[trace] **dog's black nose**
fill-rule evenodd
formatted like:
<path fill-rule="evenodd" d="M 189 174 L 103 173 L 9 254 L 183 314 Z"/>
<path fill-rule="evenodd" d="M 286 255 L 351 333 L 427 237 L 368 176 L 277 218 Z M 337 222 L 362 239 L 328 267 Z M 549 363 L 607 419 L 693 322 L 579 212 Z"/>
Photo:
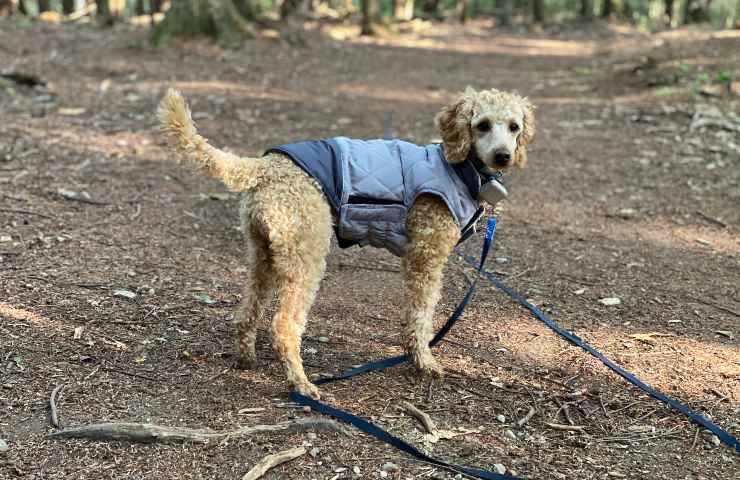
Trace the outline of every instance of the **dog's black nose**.
<path fill-rule="evenodd" d="M 496 165 L 501 166 L 507 166 L 511 159 L 511 155 L 508 151 L 504 150 L 498 150 L 494 152 L 494 161 Z"/>

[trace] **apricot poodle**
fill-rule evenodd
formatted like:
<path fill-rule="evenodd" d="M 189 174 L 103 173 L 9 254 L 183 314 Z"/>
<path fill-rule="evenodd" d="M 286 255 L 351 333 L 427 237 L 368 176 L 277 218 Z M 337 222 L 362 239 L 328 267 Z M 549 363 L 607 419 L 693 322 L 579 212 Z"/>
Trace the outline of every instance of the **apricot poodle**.
<path fill-rule="evenodd" d="M 271 150 L 262 157 L 246 158 L 215 148 L 197 133 L 187 104 L 179 92 L 169 89 L 157 110 L 163 131 L 172 139 L 175 147 L 209 176 L 221 180 L 230 190 L 242 193 L 241 220 L 247 246 L 246 259 L 247 270 L 242 301 L 235 319 L 238 337 L 239 363 L 246 368 L 256 363 L 255 342 L 258 321 L 275 291 L 280 302 L 272 321 L 272 344 L 286 371 L 289 383 L 300 393 L 318 399 L 320 390 L 306 378 L 300 354 L 301 340 L 309 312 L 325 271 L 332 235 L 336 234 L 339 241 L 386 247 L 401 258 L 404 292 L 401 318 L 403 346 L 417 368 L 425 375 L 441 376 L 443 372 L 428 346 L 432 336 L 433 314 L 440 295 L 444 264 L 480 201 L 476 195 L 485 171 L 526 166 L 526 149 L 535 134 L 534 108 L 525 97 L 493 89 L 478 91 L 469 88 L 452 103 L 441 110 L 435 119 L 443 144 L 419 146 L 400 141 L 333 139 L 290 145 Z M 372 186 L 363 189 L 347 182 L 363 183 L 372 176 Z M 366 191 L 381 192 L 365 199 Z"/>

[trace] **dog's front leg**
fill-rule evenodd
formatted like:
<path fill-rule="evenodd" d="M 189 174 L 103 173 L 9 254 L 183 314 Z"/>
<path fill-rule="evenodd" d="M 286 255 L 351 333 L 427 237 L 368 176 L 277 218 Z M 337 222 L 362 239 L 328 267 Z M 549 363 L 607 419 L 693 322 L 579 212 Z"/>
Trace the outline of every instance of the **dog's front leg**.
<path fill-rule="evenodd" d="M 429 345 L 432 336 L 433 316 L 435 307 L 439 300 L 444 266 L 451 251 L 459 238 L 459 229 L 446 206 L 441 199 L 431 196 L 421 196 L 412 206 L 407 221 L 407 229 L 409 242 L 406 253 L 402 260 L 402 266 L 404 289 L 404 302 L 402 310 L 403 336 L 404 347 L 418 369 L 428 375 L 441 376 L 443 371 L 432 355 Z"/>

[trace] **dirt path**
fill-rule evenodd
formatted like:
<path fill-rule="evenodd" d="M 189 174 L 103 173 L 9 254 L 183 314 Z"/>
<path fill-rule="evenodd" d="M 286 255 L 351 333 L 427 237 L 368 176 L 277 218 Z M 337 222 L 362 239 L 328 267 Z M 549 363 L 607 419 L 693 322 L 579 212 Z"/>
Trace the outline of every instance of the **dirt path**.
<path fill-rule="evenodd" d="M 235 196 L 168 159 L 155 128 L 154 108 L 165 87 L 173 82 L 190 97 L 200 129 L 217 144 L 252 155 L 275 143 L 336 135 L 379 137 L 386 112 L 392 112 L 396 136 L 424 143 L 434 137 L 432 118 L 438 107 L 467 85 L 517 89 L 538 104 L 539 133 L 528 169 L 507 179 L 513 195 L 502 216 L 491 268 L 566 326 L 651 384 L 689 404 L 738 436 L 740 425 L 740 134 L 714 126 L 689 130 L 693 119 L 740 113 L 739 97 L 693 97 L 702 73 L 730 72 L 740 64 L 739 36 L 698 32 L 650 36 L 598 27 L 586 32 L 535 34 L 495 30 L 482 23 L 468 29 L 433 26 L 370 42 L 332 40 L 347 29 L 308 33 L 302 46 L 255 40 L 239 51 L 223 51 L 205 42 L 190 42 L 159 51 L 146 45 L 144 32 L 123 27 L 113 33 L 88 27 L 19 26 L 2 21 L 0 25 L 0 65 L 6 70 L 33 74 L 49 83 L 36 89 L 0 82 L 0 436 L 10 447 L 0 455 L 0 478 L 112 479 L 117 478 L 239 478 L 265 454 L 304 444 L 312 453 L 276 469 L 264 478 L 378 478 L 384 462 L 399 466 L 387 478 L 452 478 L 456 475 L 413 460 L 357 432 L 350 441 L 333 433 L 231 440 L 212 447 L 50 441 L 46 402 L 55 385 L 66 384 L 58 404 L 62 426 L 105 421 L 135 421 L 221 430 L 312 415 L 287 405 L 286 387 L 262 328 L 257 351 L 264 368 L 254 373 L 231 370 L 233 335 L 230 319 L 240 294 L 241 265 Z M 487 469 L 498 463 L 527 478 L 731 478 L 740 471 L 740 459 L 685 420 L 621 381 L 587 355 L 563 342 L 498 292 L 485 286 L 438 354 L 450 375 L 430 393 L 406 366 L 324 388 L 332 404 L 358 413 L 442 458 Z M 334 254 L 305 338 L 304 359 L 310 373 L 330 372 L 398 351 L 398 260 L 381 251 L 351 249 Z M 404 398 L 431 414 L 440 426 L 466 434 L 424 445 L 419 425 L 396 407 Z M 442 321 L 462 296 L 470 270 L 456 259 L 449 269 L 437 320 Z M 544 423 L 567 423 L 561 404 L 585 434 L 551 430 Z M 514 424 L 535 404 L 538 412 L 523 428 Z M 605 297 L 619 297 L 620 306 L 601 305 Z M 476 255 L 481 242 L 474 240 L 464 248 Z"/>

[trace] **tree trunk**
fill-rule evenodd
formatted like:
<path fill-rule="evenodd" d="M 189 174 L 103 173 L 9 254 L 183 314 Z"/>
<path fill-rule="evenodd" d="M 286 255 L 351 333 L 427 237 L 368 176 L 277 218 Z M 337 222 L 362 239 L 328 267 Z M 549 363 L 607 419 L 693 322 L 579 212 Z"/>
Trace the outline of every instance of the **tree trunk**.
<path fill-rule="evenodd" d="M 601 10 L 600 15 L 603 18 L 610 18 L 614 9 L 613 6 L 613 0 L 602 0 Z"/>
<path fill-rule="evenodd" d="M 533 0 L 532 5 L 533 9 L 532 14 L 533 12 L 533 19 L 535 23 L 540 24 L 544 24 L 545 20 L 544 9 L 544 0 Z"/>
<path fill-rule="evenodd" d="M 0 0 L 0 17 L 9 15 L 13 14 L 16 10 L 16 3 L 12 0 Z"/>
<path fill-rule="evenodd" d="M 414 0 L 394 0 L 393 10 L 394 14 L 394 18 L 397 20 L 408 21 L 413 18 L 414 8 Z"/>
<path fill-rule="evenodd" d="M 106 19 L 110 16 L 109 4 L 108 0 L 96 0 L 97 11 L 96 15 L 101 18 Z"/>
<path fill-rule="evenodd" d="M 497 2 L 497 8 L 498 12 L 497 16 L 499 24 L 506 26 L 511 24 L 512 15 L 513 11 L 513 0 L 501 0 L 500 5 Z"/>
<path fill-rule="evenodd" d="M 362 6 L 362 14 L 361 31 L 361 35 L 375 35 L 375 30 L 374 25 L 375 13 L 378 9 L 378 0 L 361 0 Z"/>
<path fill-rule="evenodd" d="M 439 10 L 439 0 L 423 0 L 422 7 L 422 11 L 429 17 L 437 19 L 442 19 Z"/>
<path fill-rule="evenodd" d="M 300 9 L 303 0 L 283 0 L 280 4 L 278 9 L 280 14 L 280 18 L 284 19 L 288 17 Z"/>
<path fill-rule="evenodd" d="M 469 9 L 468 0 L 457 0 L 457 11 L 458 17 L 461 23 L 466 23 L 469 17 Z"/>
<path fill-rule="evenodd" d="M 62 6 L 63 12 L 66 16 L 75 12 L 77 8 L 77 1 L 75 0 L 62 0 Z"/>
<path fill-rule="evenodd" d="M 163 20 L 155 27 L 151 41 L 156 45 L 161 45 L 173 37 L 180 36 L 191 37 L 204 35 L 215 38 L 221 45 L 231 47 L 239 44 L 244 37 L 255 37 L 255 32 L 247 18 L 241 15 L 232 0 L 178 0 L 173 2 L 170 8 L 166 13 Z"/>
<path fill-rule="evenodd" d="M 592 0 L 580 0 L 580 15 L 583 20 L 591 20 L 593 16 L 593 5 Z"/>
<path fill-rule="evenodd" d="M 674 0 L 664 0 L 664 19 L 666 26 L 671 26 L 673 22 L 673 16 Z"/>

